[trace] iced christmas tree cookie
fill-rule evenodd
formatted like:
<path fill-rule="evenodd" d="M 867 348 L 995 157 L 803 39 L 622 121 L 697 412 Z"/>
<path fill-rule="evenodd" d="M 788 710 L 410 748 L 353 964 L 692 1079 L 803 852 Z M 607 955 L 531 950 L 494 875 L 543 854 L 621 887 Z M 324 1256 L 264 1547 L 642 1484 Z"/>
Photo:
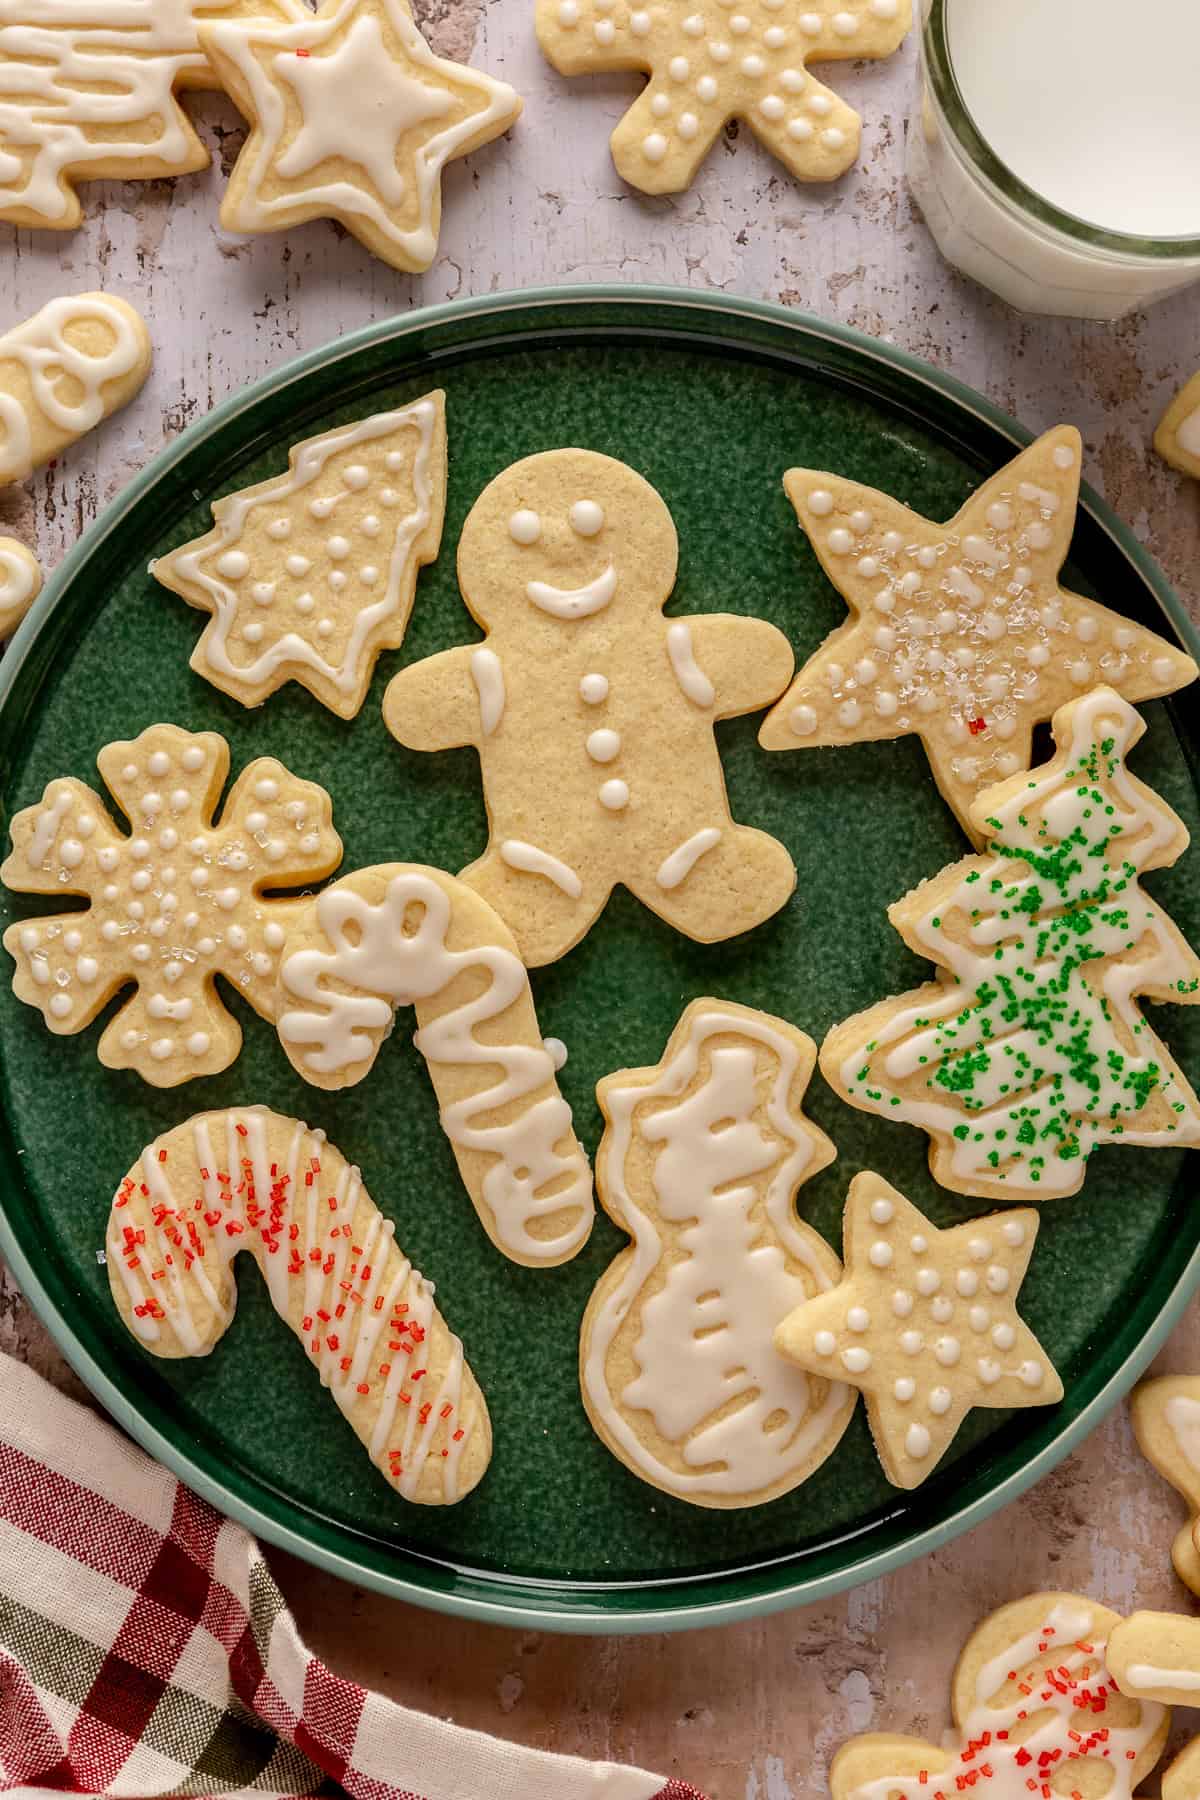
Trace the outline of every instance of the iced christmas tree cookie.
<path fill-rule="evenodd" d="M 1127 1699 L 1119 1692 L 1105 1660 L 1106 1644 L 1120 1617 L 1106 1607 L 1071 1593 L 1041 1593 L 1013 1602 L 988 1616 L 970 1637 L 957 1664 L 952 1688 L 955 1733 L 942 1745 L 892 1733 L 873 1733 L 853 1738 L 838 1751 L 829 1773 L 833 1800 L 950 1800 L 967 1793 L 977 1800 L 1127 1800 L 1163 1755 L 1171 1714 L 1161 1705 Z"/>
<path fill-rule="evenodd" d="M 359 1173 L 318 1131 L 260 1106 L 199 1114 L 149 1144 L 115 1192 L 106 1235 L 106 1260 L 112 1295 L 126 1325 L 149 1352 L 166 1359 L 208 1355 L 233 1321 L 236 1300 L 235 1257 L 246 1250 L 260 1267 L 275 1311 L 288 1324 L 380 1474 L 408 1501 L 446 1506 L 464 1498 L 481 1480 L 491 1455 L 491 1430 L 485 1402 L 455 1337 L 434 1302 L 434 1290 L 395 1243 L 394 1227 L 367 1193 Z M 329 1458 L 342 1461 L 342 1444 L 330 1443 Z"/>
<path fill-rule="evenodd" d="M 898 1488 L 914 1488 L 932 1473 L 971 1408 L 1009 1409 L 1054 1404 L 1062 1397 L 1063 1386 L 1043 1349 L 1016 1311 L 1017 1295 L 1032 1255 L 1039 1221 L 1031 1210 L 1006 1212 L 940 1231 L 880 1176 L 865 1170 L 851 1182 L 844 1217 L 845 1276 L 832 1290 L 804 1301 L 780 1323 L 773 1338 L 778 1352 L 815 1375 L 846 1380 L 864 1391 L 872 1434 L 887 1478 Z"/>
<path fill-rule="evenodd" d="M 1043 436 L 977 491 L 948 524 L 930 522 L 888 495 L 835 475 L 799 469 L 787 472 L 784 485 L 823 568 L 851 607 L 851 615 L 809 659 L 763 725 L 759 740 L 771 751 L 836 746 L 915 733 L 922 738 L 938 786 L 973 842 L 982 841 L 973 806 L 982 789 L 1029 766 L 1033 728 L 1069 700 L 1102 682 L 1132 701 L 1170 693 L 1195 679 L 1198 670 L 1190 657 L 1162 637 L 1058 585 L 1073 536 L 1080 477 L 1081 440 L 1077 431 L 1065 425 Z"/>
<path fill-rule="evenodd" d="M 37 560 L 29 550 L 17 540 L 0 536 L 0 643 L 10 636 L 32 604 L 42 586 L 42 573 Z"/>
<path fill-rule="evenodd" d="M 49 781 L 40 802 L 17 813 L 11 824 L 12 848 L 0 878 L 14 892 L 88 898 L 87 908 L 11 924 L 2 941 L 15 962 L 14 993 L 40 1010 L 50 1031 L 64 1036 L 84 1030 L 118 990 L 132 984 L 136 990 L 109 1022 L 98 1044 L 99 1060 L 110 1068 L 134 1070 L 153 1086 L 166 1087 L 223 1070 L 238 1056 L 243 1034 L 214 985 L 219 972 L 262 1017 L 274 1018 L 276 972 L 289 921 L 304 904 L 263 890 L 297 888 L 324 879 L 341 860 L 341 842 L 332 826 L 329 795 L 269 757 L 246 766 L 214 818 L 229 767 L 229 748 L 222 737 L 159 723 L 132 741 L 106 745 L 96 760 L 101 774 L 132 828 L 129 836 L 116 825 L 95 791 L 72 776 Z"/>
<path fill-rule="evenodd" d="M 1185 474 L 1200 479 L 1200 372 L 1196 373 L 1174 399 L 1161 420 L 1154 437 L 1155 448 L 1166 461 Z"/>
<path fill-rule="evenodd" d="M 1183 823 L 1126 766 L 1126 756 L 1145 728 L 1138 714 L 1112 689 L 1099 688 L 1054 714 L 1055 757 L 982 793 L 971 810 L 972 827 L 989 847 L 924 883 L 889 909 L 889 918 L 913 951 L 938 963 L 941 979 L 863 1012 L 831 1030 L 821 1047 L 821 1071 L 850 1104 L 928 1131 L 933 1175 L 959 1193 L 1043 1200 L 1078 1191 L 1095 1146 L 1106 1143 L 1180 1148 L 1200 1142 L 1200 1102 L 1141 1012 L 1135 995 L 1184 1005 L 1200 1002 L 1200 961 L 1167 915 L 1139 883 L 1144 872 L 1174 864 L 1189 842 Z"/>
<path fill-rule="evenodd" d="M 151 366 L 150 337 L 140 315 L 122 299 L 100 293 L 88 293 L 50 301 L 29 319 L 0 336 L 0 486 L 21 480 L 132 399 L 142 387 Z"/>
<path fill-rule="evenodd" d="M 512 1260 L 538 1268 L 562 1263 L 577 1253 L 590 1233 L 594 1214 L 590 1168 L 572 1129 L 571 1111 L 557 1084 L 557 1059 L 540 1034 L 526 971 L 507 928 L 482 898 L 457 878 L 417 864 L 392 864 L 356 871 L 304 904 L 291 922 L 286 955 L 280 966 L 277 1027 L 281 1043 L 299 1074 L 316 1086 L 339 1090 L 367 1076 L 401 1006 L 414 1008 L 419 1028 L 414 1041 L 429 1067 L 443 1126 L 481 1221 L 496 1247 Z"/>
<path fill-rule="evenodd" d="M 162 584 L 211 616 L 190 659 L 194 670 L 246 706 L 255 706 L 291 678 L 344 718 L 360 709 L 380 650 L 401 645 L 411 611 L 418 569 L 436 558 L 440 543 L 446 484 L 444 396 L 439 390 L 402 407 L 336 429 L 292 447 L 288 471 L 214 502 L 214 529 L 154 562 L 150 570 Z"/>
<path fill-rule="evenodd" d="M 529 967 L 555 960 L 585 935 L 619 881 L 668 923 L 700 942 L 717 942 L 758 925 L 782 907 L 795 887 L 795 865 L 779 841 L 732 820 L 713 730 L 715 721 L 758 710 L 784 689 L 793 664 L 784 635 L 764 621 L 721 614 L 665 619 L 661 612 L 675 581 L 678 545 L 672 517 L 658 493 L 629 466 L 583 449 L 564 449 L 526 458 L 500 473 L 476 500 L 458 542 L 458 574 L 466 604 L 487 633 L 483 643 L 451 650 L 404 669 L 387 688 L 383 716 L 392 734 L 409 749 L 434 750 L 472 744 L 479 752 L 491 832 L 489 850 L 462 874 L 507 922 Z"/>
<path fill-rule="evenodd" d="M 837 1378 L 805 1375 L 776 1352 L 771 1332 L 797 1304 L 832 1287 L 841 1272 L 837 1257 L 795 1211 L 796 1188 L 834 1159 L 834 1147 L 800 1110 L 816 1056 L 810 1038 L 781 1021 L 742 1006 L 703 998 L 685 1010 L 658 1065 L 607 1076 L 596 1090 L 607 1123 L 597 1162 L 597 1183 L 606 1212 L 633 1240 L 600 1279 L 589 1302 L 581 1330 L 581 1384 L 589 1418 L 604 1443 L 635 1475 L 681 1500 L 711 1508 L 738 1508 L 773 1500 L 802 1483 L 831 1454 L 849 1421 L 855 1398 Z"/>
<path fill-rule="evenodd" d="M 1176 1574 L 1192 1592 L 1200 1596 L 1200 1552 L 1196 1540 L 1200 1519 L 1200 1376 L 1174 1375 L 1147 1381 L 1136 1390 L 1129 1406 L 1137 1442 L 1148 1461 L 1183 1497 L 1192 1515 L 1174 1539 L 1172 1558 Z"/>
<path fill-rule="evenodd" d="M 638 0 L 536 0 L 536 30 L 546 58 L 565 76 L 631 69 L 649 75 L 645 89 L 611 134 L 611 148 L 617 171 L 633 186 L 653 195 L 686 189 L 729 120 L 744 120 L 767 149 L 800 181 L 829 181 L 843 174 L 858 157 L 862 129 L 858 113 L 807 70 L 810 63 L 885 57 L 896 51 L 911 23 L 911 0 L 871 0 L 847 10 L 838 0 L 724 0 L 693 12 L 660 0 L 641 6 Z"/>

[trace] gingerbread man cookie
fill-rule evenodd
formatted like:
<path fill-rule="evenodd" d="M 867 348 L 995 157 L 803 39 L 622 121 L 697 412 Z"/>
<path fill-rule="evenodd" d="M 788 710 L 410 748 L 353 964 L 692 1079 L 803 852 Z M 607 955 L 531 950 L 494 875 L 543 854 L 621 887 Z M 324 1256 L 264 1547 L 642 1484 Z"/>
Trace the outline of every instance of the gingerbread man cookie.
<path fill-rule="evenodd" d="M 48 302 L 34 316 L 0 336 L 0 485 L 21 480 L 133 398 L 144 383 L 151 364 L 150 338 L 140 315 L 122 299 L 100 293 L 89 293 Z"/>
<path fill-rule="evenodd" d="M 134 1070 L 153 1086 L 166 1087 L 225 1069 L 238 1055 L 243 1033 L 214 986 L 218 971 L 262 1017 L 273 1018 L 277 965 L 288 922 L 305 903 L 264 893 L 312 884 L 332 872 L 343 854 L 326 791 L 294 776 L 272 757 L 247 765 L 226 798 L 218 824 L 213 816 L 229 770 L 229 748 L 222 737 L 159 723 L 131 742 L 109 743 L 96 758 L 102 776 L 132 827 L 132 836 L 119 829 L 94 791 L 72 776 L 48 782 L 41 801 L 17 813 L 11 824 L 13 850 L 0 871 L 0 880 L 16 892 L 89 898 L 88 908 L 14 922 L 2 940 L 16 964 L 14 991 L 19 999 L 40 1009 L 51 1032 L 65 1036 L 84 1030 L 119 989 L 133 983 L 136 990 L 109 1022 L 98 1044 L 99 1060 L 110 1068 Z"/>
<path fill-rule="evenodd" d="M 1185 384 L 1168 408 L 1157 428 L 1154 439 L 1155 448 L 1166 461 L 1183 473 L 1200 479 L 1200 371 Z"/>
<path fill-rule="evenodd" d="M 1058 585 L 1073 534 L 1080 478 L 1080 433 L 1064 426 L 1046 434 L 981 487 L 946 525 L 935 524 L 887 495 L 842 477 L 800 469 L 787 472 L 784 485 L 823 568 L 850 605 L 851 615 L 808 661 L 763 725 L 760 741 L 769 750 L 794 750 L 919 734 L 942 793 L 974 843 L 983 841 L 972 807 L 983 788 L 1030 766 L 1033 727 L 1066 702 L 1102 682 L 1133 701 L 1173 692 L 1196 678 L 1196 663 L 1168 640 Z"/>
<path fill-rule="evenodd" d="M 685 1009 L 657 1066 L 606 1076 L 596 1090 L 607 1124 L 597 1161 L 597 1181 L 604 1210 L 633 1240 L 602 1276 L 589 1301 L 581 1331 L 581 1383 L 587 1413 L 600 1438 L 635 1475 L 681 1500 L 718 1509 L 762 1504 L 796 1488 L 832 1453 L 850 1420 L 855 1396 L 838 1380 L 804 1375 L 775 1351 L 773 1329 L 796 1305 L 836 1283 L 841 1265 L 821 1237 L 795 1214 L 795 1190 L 834 1158 L 834 1145 L 801 1112 L 816 1053 L 810 1038 L 782 1021 L 733 1003 L 701 998 Z"/>
<path fill-rule="evenodd" d="M 939 1183 L 960 1193 L 1044 1200 L 1079 1190 L 1092 1152 L 1100 1143 L 1180 1147 L 1200 1143 L 1200 1101 L 1137 1005 L 1135 995 L 1178 1004 L 1200 1003 L 1200 960 L 1161 907 L 1140 884 L 1142 873 L 1173 864 L 1189 843 L 1182 821 L 1128 770 L 1125 758 L 1145 729 L 1139 715 L 1113 690 L 1103 686 L 1059 709 L 1052 722 L 1058 752 L 1046 765 L 998 784 L 979 796 L 970 814 L 974 833 L 991 841 L 987 853 L 954 864 L 891 906 L 888 917 L 913 951 L 938 963 L 941 979 L 872 1007 L 832 1029 L 819 1055 L 825 1078 L 850 1104 L 929 1132 L 931 1169 Z"/>
<path fill-rule="evenodd" d="M 1167 1708 L 1120 1694 L 1105 1660 L 1106 1643 L 1121 1621 L 1106 1607 L 1072 1593 L 1040 1593 L 1006 1605 L 986 1618 L 968 1640 L 956 1667 L 952 1693 L 957 1740 L 937 1744 L 893 1733 L 872 1733 L 852 1738 L 836 1754 L 829 1774 L 833 1800 L 953 1800 L 968 1792 L 977 1800 L 1127 1800 L 1161 1758 L 1171 1722 Z"/>
<path fill-rule="evenodd" d="M 693 11 L 657 0 L 536 0 L 536 30 L 544 54 L 565 75 L 636 69 L 650 76 L 643 92 L 611 133 L 614 165 L 627 183 L 649 194 L 673 193 L 687 187 L 729 120 L 743 119 L 762 143 L 800 181 L 829 181 L 843 174 L 858 157 L 862 123 L 856 111 L 808 72 L 808 63 L 885 57 L 896 51 L 911 23 L 911 0 L 863 0 L 848 9 L 837 0 L 719 0 Z"/>
<path fill-rule="evenodd" d="M 232 1321 L 237 1297 L 234 1262 L 239 1251 L 248 1251 L 261 1269 L 274 1309 L 296 1334 L 315 1369 L 381 1474 L 405 1499 L 430 1505 L 454 1504 L 478 1485 L 491 1457 L 491 1430 L 484 1398 L 433 1297 L 433 1288 L 395 1245 L 394 1228 L 365 1190 L 360 1174 L 319 1132 L 261 1106 L 199 1114 L 149 1144 L 115 1192 L 106 1237 L 106 1258 L 111 1292 L 126 1326 L 150 1352 L 165 1359 L 209 1354 Z M 341 1464 L 342 1444 L 331 1440 L 327 1454 Z"/>
<path fill-rule="evenodd" d="M 408 405 L 311 438 L 290 449 L 288 473 L 219 499 L 213 506 L 214 529 L 151 564 L 151 571 L 162 584 L 211 616 L 190 659 L 193 669 L 246 706 L 255 706 L 292 678 L 343 718 L 353 717 L 362 706 L 380 650 L 401 645 L 411 611 L 418 569 L 437 557 L 444 511 L 446 470 L 444 394 L 438 390 Z"/>
<path fill-rule="evenodd" d="M 281 230 L 320 217 L 335 218 L 374 254 L 402 271 L 421 272 L 434 260 L 440 223 L 442 169 L 446 162 L 496 139 L 516 121 L 523 104 L 510 87 L 481 72 L 434 55 L 414 23 L 406 0 L 328 0 L 317 12 L 278 26 L 268 19 L 201 26 L 200 41 L 225 89 L 253 127 L 233 171 L 220 214 L 226 230 L 248 232 Z"/>
<path fill-rule="evenodd" d="M 32 604 L 42 586 L 42 573 L 37 560 L 27 548 L 15 539 L 0 536 L 0 642 L 10 636 Z"/>
<path fill-rule="evenodd" d="M 277 1027 L 281 1043 L 299 1074 L 315 1085 L 336 1090 L 365 1078 L 393 1024 L 397 1006 L 414 1006 L 419 1028 L 414 1041 L 426 1060 L 441 1109 L 441 1120 L 482 1223 L 495 1246 L 514 1261 L 546 1268 L 575 1256 L 590 1234 L 594 1214 L 590 1168 L 572 1129 L 571 1110 L 558 1088 L 556 1058 L 539 1033 L 528 977 L 507 928 L 482 898 L 455 877 L 420 865 L 398 864 L 359 870 L 303 905 L 290 923 L 287 954 L 280 966 Z"/>
<path fill-rule="evenodd" d="M 1200 1377 L 1182 1375 L 1157 1378 L 1143 1383 L 1136 1389 L 1130 1404 L 1133 1427 L 1141 1451 L 1154 1468 L 1182 1495 L 1191 1513 L 1190 1521 L 1179 1530 L 1172 1547 L 1172 1559 L 1177 1576 L 1194 1593 L 1200 1596 L 1200 1552 L 1196 1540 L 1200 1517 Z"/>
<path fill-rule="evenodd" d="M 764 621 L 721 614 L 663 619 L 676 574 L 677 538 L 670 514 L 658 493 L 628 466 L 588 450 L 566 449 L 529 457 L 499 474 L 477 499 L 463 528 L 458 551 L 459 582 L 469 610 L 488 633 L 482 644 L 454 649 L 404 669 L 388 686 L 383 711 L 389 730 L 409 749 L 436 750 L 468 744 L 478 748 L 492 836 L 488 852 L 462 873 L 508 923 L 527 966 L 542 965 L 564 954 L 586 933 L 619 881 L 671 925 L 700 942 L 715 942 L 753 928 L 783 906 L 796 883 L 793 861 L 779 841 L 732 821 L 713 730 L 715 721 L 760 709 L 785 686 L 793 663 L 784 635 Z"/>

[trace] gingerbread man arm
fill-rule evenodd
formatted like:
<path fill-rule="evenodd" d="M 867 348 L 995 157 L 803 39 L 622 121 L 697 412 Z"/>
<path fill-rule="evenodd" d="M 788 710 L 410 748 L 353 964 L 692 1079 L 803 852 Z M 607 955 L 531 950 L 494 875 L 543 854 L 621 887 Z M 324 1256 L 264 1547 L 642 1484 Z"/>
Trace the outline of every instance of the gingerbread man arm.
<path fill-rule="evenodd" d="M 794 666 L 793 650 L 782 632 L 764 620 L 724 614 L 712 614 L 668 621 L 667 652 L 677 682 L 697 705 L 712 708 L 715 717 L 726 718 L 756 711 L 776 700 L 790 682 Z"/>
<path fill-rule="evenodd" d="M 420 661 L 401 671 L 388 685 L 382 710 L 387 728 L 404 747 L 415 750 L 436 751 L 465 746 L 479 747 L 488 730 L 485 720 L 493 717 L 494 691 L 499 681 L 499 708 L 503 707 L 503 692 L 499 658 L 481 646 L 461 646 Z"/>

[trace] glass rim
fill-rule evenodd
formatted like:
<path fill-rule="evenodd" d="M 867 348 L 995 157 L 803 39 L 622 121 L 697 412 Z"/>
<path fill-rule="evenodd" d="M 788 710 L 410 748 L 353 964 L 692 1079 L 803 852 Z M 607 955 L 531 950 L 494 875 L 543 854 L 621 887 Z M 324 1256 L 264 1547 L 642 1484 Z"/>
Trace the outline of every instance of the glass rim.
<path fill-rule="evenodd" d="M 955 73 L 946 26 L 947 0 L 926 0 L 926 14 L 920 36 L 927 79 L 952 137 L 974 167 L 1007 203 L 1083 249 L 1100 249 L 1113 254 L 1159 264 L 1200 259 L 1200 234 L 1178 237 L 1141 237 L 1107 229 L 1058 207 L 1024 182 L 1000 157 L 979 131 Z"/>

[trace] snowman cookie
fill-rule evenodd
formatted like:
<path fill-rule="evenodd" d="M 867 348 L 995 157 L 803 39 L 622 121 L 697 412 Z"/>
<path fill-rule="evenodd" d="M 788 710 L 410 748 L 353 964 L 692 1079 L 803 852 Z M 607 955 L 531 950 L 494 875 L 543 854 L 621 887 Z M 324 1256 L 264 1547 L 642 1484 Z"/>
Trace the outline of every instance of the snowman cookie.
<path fill-rule="evenodd" d="M 796 882 L 791 857 L 776 839 L 732 820 L 713 730 L 715 721 L 762 709 L 787 686 L 794 660 L 785 636 L 765 621 L 722 614 L 664 619 L 677 567 L 677 535 L 665 502 L 636 471 L 609 457 L 575 447 L 528 457 L 499 474 L 475 502 L 460 536 L 457 573 L 467 606 L 488 634 L 482 643 L 446 651 L 402 671 L 388 687 L 383 712 L 390 731 L 405 747 L 431 751 L 472 744 L 479 752 L 492 838 L 486 853 L 462 874 L 510 926 L 527 966 L 547 964 L 583 938 L 618 882 L 675 928 L 699 942 L 717 942 L 758 925 L 784 906 Z"/>

